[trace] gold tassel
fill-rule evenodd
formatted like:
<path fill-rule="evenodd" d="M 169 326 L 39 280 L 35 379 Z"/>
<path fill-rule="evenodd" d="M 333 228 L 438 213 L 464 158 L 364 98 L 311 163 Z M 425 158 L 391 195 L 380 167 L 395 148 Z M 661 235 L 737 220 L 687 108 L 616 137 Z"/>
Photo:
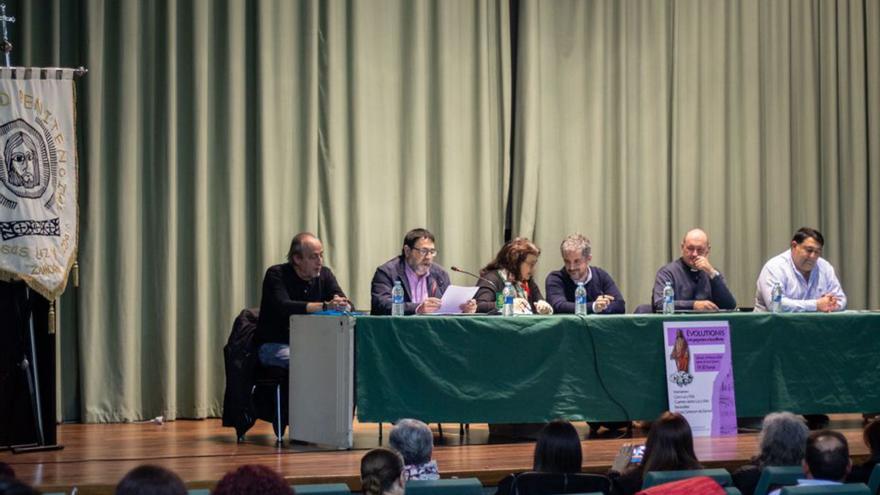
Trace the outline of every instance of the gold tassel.
<path fill-rule="evenodd" d="M 48 314 L 48 328 L 49 334 L 54 335 L 56 330 L 55 325 L 56 321 L 55 306 L 55 300 L 50 303 Z"/>
<path fill-rule="evenodd" d="M 79 268 L 78 261 L 75 260 L 72 268 L 73 276 L 73 283 L 74 287 L 78 288 L 79 286 Z"/>

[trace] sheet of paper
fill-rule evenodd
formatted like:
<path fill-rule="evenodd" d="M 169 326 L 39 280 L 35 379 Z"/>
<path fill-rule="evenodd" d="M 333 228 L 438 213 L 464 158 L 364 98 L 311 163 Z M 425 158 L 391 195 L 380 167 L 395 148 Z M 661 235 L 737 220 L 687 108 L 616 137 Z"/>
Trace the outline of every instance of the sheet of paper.
<path fill-rule="evenodd" d="M 441 301 L 441 306 L 435 314 L 458 314 L 462 313 L 460 306 L 473 298 L 479 287 L 469 287 L 450 285 L 443 294 Z"/>

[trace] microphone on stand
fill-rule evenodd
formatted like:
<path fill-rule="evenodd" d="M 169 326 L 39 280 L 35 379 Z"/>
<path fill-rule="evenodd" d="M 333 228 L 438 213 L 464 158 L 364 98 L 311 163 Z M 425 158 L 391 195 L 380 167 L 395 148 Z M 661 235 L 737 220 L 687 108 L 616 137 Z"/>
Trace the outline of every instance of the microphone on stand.
<path fill-rule="evenodd" d="M 497 294 L 498 290 L 497 285 L 490 280 L 475 274 L 462 269 L 456 266 L 451 266 L 450 269 L 456 272 L 465 274 L 485 282 L 491 286 Z"/>

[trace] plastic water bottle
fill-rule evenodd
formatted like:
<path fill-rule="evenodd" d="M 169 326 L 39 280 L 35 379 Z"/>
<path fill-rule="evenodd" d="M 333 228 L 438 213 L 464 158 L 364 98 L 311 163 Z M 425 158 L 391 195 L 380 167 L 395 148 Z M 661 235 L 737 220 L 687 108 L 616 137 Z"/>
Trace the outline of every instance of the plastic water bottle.
<path fill-rule="evenodd" d="M 782 312 L 782 285 L 778 282 L 774 282 L 771 293 L 771 298 L 770 311 L 774 313 L 778 313 Z"/>
<path fill-rule="evenodd" d="M 392 292 L 392 310 L 391 312 L 392 316 L 404 316 L 404 290 L 402 284 L 400 280 L 396 280 L 393 287 Z"/>
<path fill-rule="evenodd" d="M 674 291 L 671 281 L 667 281 L 663 290 L 663 314 L 674 314 Z"/>
<path fill-rule="evenodd" d="M 583 282 L 579 282 L 576 289 L 575 294 L 575 315 L 587 315 L 588 312 L 587 307 L 587 294 Z"/>
<path fill-rule="evenodd" d="M 506 281 L 503 291 L 504 301 L 502 312 L 502 316 L 514 316 L 514 303 L 515 291 L 510 281 Z"/>

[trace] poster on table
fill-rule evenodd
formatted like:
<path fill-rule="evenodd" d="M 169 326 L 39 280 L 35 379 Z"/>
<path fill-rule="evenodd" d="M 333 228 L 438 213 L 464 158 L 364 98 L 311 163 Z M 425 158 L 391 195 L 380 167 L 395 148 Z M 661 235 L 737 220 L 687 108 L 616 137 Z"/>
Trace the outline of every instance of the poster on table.
<path fill-rule="evenodd" d="M 683 415 L 689 422 L 694 436 L 724 436 L 737 434 L 737 426 L 729 322 L 725 321 L 666 321 L 663 328 L 669 410 Z"/>

